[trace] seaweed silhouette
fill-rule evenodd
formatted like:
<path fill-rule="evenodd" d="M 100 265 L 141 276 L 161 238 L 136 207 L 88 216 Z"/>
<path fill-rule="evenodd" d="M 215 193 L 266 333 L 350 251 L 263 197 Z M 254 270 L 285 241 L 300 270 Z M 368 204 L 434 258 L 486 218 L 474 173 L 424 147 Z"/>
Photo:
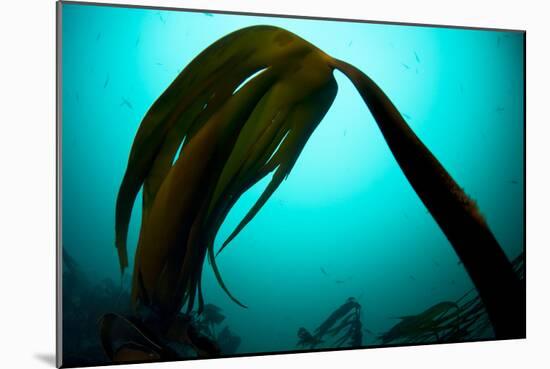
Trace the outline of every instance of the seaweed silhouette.
<path fill-rule="evenodd" d="M 233 333 L 226 324 L 220 331 L 218 328 L 226 318 L 222 313 L 222 309 L 213 304 L 205 304 L 203 310 L 200 314 L 195 313 L 193 316 L 196 328 L 203 334 L 213 341 L 217 343 L 220 349 L 223 354 L 232 354 L 236 352 L 241 342 L 241 338 Z"/>
<path fill-rule="evenodd" d="M 382 344 L 427 343 L 439 343 L 460 342 L 476 340 L 491 336 L 494 332 L 486 310 L 482 301 L 474 288 L 470 290 L 456 301 L 444 301 L 433 305 L 419 314 L 401 317 L 399 322 L 389 330 L 378 337 Z M 523 279 L 524 263 L 524 257 L 523 253 L 516 257 L 512 262 L 514 270 L 520 279 Z"/>
<path fill-rule="evenodd" d="M 202 52 L 184 69 L 147 112 L 136 134 L 116 202 L 116 242 L 121 270 L 129 267 L 126 242 L 131 211 L 139 191 L 143 189 L 141 227 L 133 270 L 132 302 L 135 307 L 144 306 L 168 326 L 186 305 L 188 313 L 198 303 L 198 314 L 203 310 L 201 278 L 205 257 L 209 260 L 220 287 L 238 304 L 245 307 L 227 288 L 217 267 L 213 244 L 216 235 L 227 214 L 243 193 L 268 174 L 273 173 L 272 179 L 257 201 L 220 248 L 224 249 L 254 217 L 291 171 L 309 137 L 326 114 L 337 94 L 337 84 L 332 72 L 337 68 L 351 80 L 371 112 L 401 170 L 451 244 L 472 280 L 486 309 L 497 338 L 516 338 L 525 336 L 525 296 L 524 287 L 475 204 L 410 128 L 398 110 L 373 80 L 352 65 L 332 57 L 291 32 L 273 26 L 253 26 L 236 31 L 218 40 Z"/>
<path fill-rule="evenodd" d="M 361 306 L 354 297 L 349 297 L 346 302 L 331 313 L 312 334 L 304 327 L 299 328 L 298 333 L 298 346 L 305 347 L 314 348 L 326 341 L 326 339 L 332 339 L 332 347 L 340 347 L 346 344 L 352 347 L 360 347 L 363 341 L 361 315 Z"/>

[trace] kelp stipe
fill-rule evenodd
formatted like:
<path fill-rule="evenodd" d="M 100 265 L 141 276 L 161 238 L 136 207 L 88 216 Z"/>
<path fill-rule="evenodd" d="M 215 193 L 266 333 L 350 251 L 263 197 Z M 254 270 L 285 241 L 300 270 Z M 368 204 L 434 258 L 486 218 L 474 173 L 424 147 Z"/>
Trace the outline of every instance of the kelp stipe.
<path fill-rule="evenodd" d="M 373 115 L 392 153 L 409 182 L 452 245 L 477 289 L 490 317 L 497 338 L 520 338 L 525 336 L 525 292 L 523 284 L 514 272 L 512 265 L 508 259 L 480 213 L 474 201 L 470 199 L 429 150 L 412 131 L 397 109 L 379 87 L 365 74 L 351 65 L 342 61 L 334 60 L 333 65 L 350 79 L 357 89 Z"/>
<path fill-rule="evenodd" d="M 513 272 L 511 265 L 474 204 L 413 132 L 381 89 L 365 74 L 349 64 L 331 57 L 301 38 L 283 29 L 269 26 L 255 26 L 233 32 L 211 45 L 189 64 L 153 105 L 143 120 L 136 135 L 117 200 L 116 219 L 116 242 L 122 271 L 127 266 L 126 239 L 131 210 L 139 189 L 143 186 L 143 212 L 133 277 L 133 305 L 145 304 L 168 324 L 185 304 L 189 313 L 197 299 L 199 313 L 203 307 L 201 280 L 204 259 L 208 257 L 219 283 L 234 301 L 241 303 L 229 293 L 216 266 L 213 243 L 218 230 L 230 210 L 243 193 L 268 174 L 274 172 L 272 180 L 256 203 L 222 246 L 223 249 L 257 213 L 290 172 L 307 141 L 330 107 L 336 95 L 337 87 L 333 74 L 334 68 L 342 71 L 355 85 L 373 115 L 401 169 L 454 248 L 479 292 L 498 338 L 519 338 L 525 335 L 525 305 L 523 285 Z M 179 146 L 182 152 L 175 158 Z"/>

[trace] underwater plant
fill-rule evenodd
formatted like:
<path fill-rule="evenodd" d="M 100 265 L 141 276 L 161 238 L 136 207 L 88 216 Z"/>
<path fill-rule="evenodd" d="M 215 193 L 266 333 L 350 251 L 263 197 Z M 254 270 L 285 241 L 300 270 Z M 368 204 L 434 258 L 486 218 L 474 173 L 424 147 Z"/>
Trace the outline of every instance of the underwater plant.
<path fill-rule="evenodd" d="M 241 338 L 232 332 L 227 325 L 218 333 L 216 340 L 219 346 L 222 353 L 225 354 L 232 354 L 236 353 L 241 343 Z"/>
<path fill-rule="evenodd" d="M 236 352 L 241 342 L 241 338 L 233 333 L 226 324 L 220 331 L 219 327 L 226 317 L 222 313 L 222 309 L 213 304 L 205 304 L 201 313 L 199 314 L 195 312 L 192 313 L 193 322 L 197 330 L 204 335 L 217 344 L 222 354 L 232 354 Z"/>
<path fill-rule="evenodd" d="M 484 305 L 474 287 L 456 301 L 445 301 L 435 304 L 418 314 L 400 317 L 398 323 L 378 337 L 382 344 L 395 343 L 431 343 L 460 342 L 490 338 L 494 334 L 493 329 Z M 523 253 L 513 260 L 513 268 L 518 277 L 523 280 L 523 263 L 524 257 Z"/>
<path fill-rule="evenodd" d="M 213 304 L 205 304 L 201 313 L 197 316 L 198 325 L 199 329 L 204 330 L 211 336 L 214 337 L 215 335 L 215 329 L 214 327 L 220 324 L 224 321 L 226 317 L 221 313 L 221 308 Z"/>
<path fill-rule="evenodd" d="M 328 316 L 312 334 L 304 327 L 299 328 L 298 333 L 299 340 L 297 345 L 303 347 L 308 347 L 312 349 L 324 342 L 324 338 L 329 337 L 336 338 L 333 343 L 333 347 L 340 347 L 345 344 L 347 344 L 352 347 L 358 347 L 362 345 L 362 339 L 361 306 L 354 297 L 349 297 L 344 304 L 339 307 Z"/>
<path fill-rule="evenodd" d="M 306 328 L 302 327 L 300 327 L 297 333 L 299 339 L 297 345 L 297 346 L 302 347 L 308 347 L 311 349 L 315 348 L 315 347 L 320 344 L 324 342 L 323 341 L 311 334 Z"/>
<path fill-rule="evenodd" d="M 383 344 L 387 344 L 391 342 L 410 343 L 416 343 L 430 341 L 442 342 L 440 335 L 444 331 L 459 329 L 458 323 L 449 327 L 443 325 L 454 317 L 459 316 L 460 310 L 456 303 L 449 301 L 444 301 L 433 306 L 416 315 L 399 317 L 400 321 L 387 332 L 383 334 L 379 337 Z"/>
<path fill-rule="evenodd" d="M 330 107 L 337 94 L 337 84 L 332 72 L 337 69 L 350 79 L 370 110 L 400 168 L 453 247 L 475 285 L 498 338 L 524 337 L 525 331 L 525 288 L 513 271 L 510 263 L 476 206 L 411 129 L 397 109 L 380 88 L 364 73 L 346 62 L 336 59 L 289 31 L 271 26 L 253 26 L 236 31 L 215 42 L 196 57 L 177 77 L 151 107 L 143 119 L 135 137 L 116 202 L 116 242 L 121 270 L 128 268 L 127 241 L 128 226 L 133 206 L 139 191 L 143 189 L 141 226 L 133 269 L 132 302 L 135 307 L 146 306 L 168 327 L 185 305 L 189 313 L 197 301 L 199 314 L 204 308 L 201 285 L 201 276 L 205 258 L 209 260 L 218 282 L 231 299 L 243 306 L 225 286 L 217 266 L 213 247 L 215 236 L 228 213 L 243 193 L 268 174 L 273 173 L 271 180 L 260 197 L 224 243 L 218 253 L 226 247 L 253 218 L 291 171 L 305 144 Z"/>

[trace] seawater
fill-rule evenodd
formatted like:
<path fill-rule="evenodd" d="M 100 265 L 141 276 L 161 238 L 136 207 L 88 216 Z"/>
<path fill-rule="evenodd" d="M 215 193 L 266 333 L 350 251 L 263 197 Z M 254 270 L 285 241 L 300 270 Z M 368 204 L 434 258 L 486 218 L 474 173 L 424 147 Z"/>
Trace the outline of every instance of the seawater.
<path fill-rule="evenodd" d="M 200 52 L 222 36 L 244 27 L 263 24 L 286 28 L 333 56 L 351 63 L 369 75 L 382 88 L 404 116 L 409 125 L 477 204 L 510 260 L 522 252 L 524 236 L 524 46 L 522 33 L 401 25 L 328 21 L 64 4 L 62 12 L 62 244 L 92 280 L 121 279 L 114 242 L 115 202 L 134 136 L 146 111 L 181 71 Z M 379 334 L 397 323 L 395 317 L 417 313 L 440 301 L 458 299 L 473 285 L 452 248 L 403 175 L 362 99 L 349 81 L 340 72 L 334 72 L 340 89 L 333 105 L 305 147 L 291 173 L 259 213 L 216 260 L 227 285 L 234 295 L 249 307 L 245 310 L 231 301 L 219 287 L 207 262 L 204 266 L 203 287 L 206 302 L 220 306 L 227 317 L 225 322 L 242 340 L 238 353 L 295 350 L 299 326 L 312 330 L 349 297 L 354 296 L 362 306 L 363 327 Z M 248 191 L 230 212 L 215 240 L 217 250 L 266 186 L 269 176 Z M 131 266 L 137 242 L 142 205 L 138 197 L 133 212 L 128 241 Z M 377 344 L 375 335 L 364 334 L 364 345 Z"/>

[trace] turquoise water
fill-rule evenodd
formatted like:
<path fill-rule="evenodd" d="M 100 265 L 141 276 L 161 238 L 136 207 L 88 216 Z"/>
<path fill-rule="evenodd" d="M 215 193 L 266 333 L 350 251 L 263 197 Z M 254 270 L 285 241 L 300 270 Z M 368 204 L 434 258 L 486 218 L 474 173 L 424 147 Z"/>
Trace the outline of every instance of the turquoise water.
<path fill-rule="evenodd" d="M 229 32 L 252 25 L 267 24 L 282 27 L 313 43 L 328 54 L 355 65 L 377 82 L 405 117 L 410 126 L 470 196 L 476 200 L 492 231 L 510 259 L 522 253 L 524 234 L 524 151 L 523 40 L 522 33 L 212 14 L 63 4 L 62 60 L 62 245 L 92 279 L 121 278 L 114 243 L 115 201 L 135 133 L 148 108 L 180 72 L 200 51 Z M 235 296 L 249 307 L 245 310 L 232 302 L 219 287 L 207 262 L 204 267 L 203 288 L 206 302 L 219 305 L 227 316 L 226 322 L 242 339 L 238 353 L 295 350 L 298 327 L 315 328 L 351 295 L 361 303 L 363 326 L 378 334 L 395 324 L 395 317 L 418 312 L 442 300 L 455 300 L 473 286 L 452 248 L 405 179 L 366 106 L 350 82 L 340 72 L 334 72 L 340 89 L 333 106 L 312 136 L 291 173 L 252 222 L 244 230 L 217 259 L 224 281 Z M 236 226 L 267 184 L 268 177 L 247 192 L 231 211 L 217 236 L 216 249 Z M 133 256 L 139 232 L 140 204 L 137 200 L 129 231 L 129 254 Z M 376 344 L 374 335 L 365 335 L 364 344 Z"/>

